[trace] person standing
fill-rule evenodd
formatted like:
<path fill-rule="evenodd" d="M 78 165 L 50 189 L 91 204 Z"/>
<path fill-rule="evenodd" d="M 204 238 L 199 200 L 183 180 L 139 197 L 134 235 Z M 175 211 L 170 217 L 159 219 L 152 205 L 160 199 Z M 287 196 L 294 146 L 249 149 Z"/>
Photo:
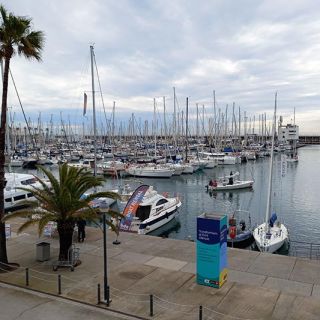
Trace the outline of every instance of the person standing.
<path fill-rule="evenodd" d="M 86 221 L 84 219 L 80 219 L 77 221 L 78 231 L 78 242 L 84 242 L 85 236 L 85 231 Z"/>

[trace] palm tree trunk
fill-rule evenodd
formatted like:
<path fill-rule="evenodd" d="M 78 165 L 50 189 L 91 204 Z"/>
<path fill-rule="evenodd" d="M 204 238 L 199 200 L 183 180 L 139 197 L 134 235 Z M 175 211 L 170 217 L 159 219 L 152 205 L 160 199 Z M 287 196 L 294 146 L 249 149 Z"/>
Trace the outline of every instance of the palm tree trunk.
<path fill-rule="evenodd" d="M 68 261 L 69 259 L 68 255 L 68 251 L 72 245 L 74 228 L 75 223 L 72 221 L 58 221 L 57 226 L 58 231 L 59 235 L 59 246 L 60 244 L 59 253 L 59 261 Z"/>
<path fill-rule="evenodd" d="M 7 105 L 8 85 L 9 67 L 10 61 L 10 57 L 5 56 L 5 64 L 3 78 L 3 88 L 2 99 L 1 116 L 0 139 L 0 266 L 2 262 L 3 263 L 7 264 L 8 262 L 6 244 L 5 225 L 2 221 L 4 214 L 4 199 L 5 177 L 4 171 L 5 159 L 5 153 L 4 155 L 5 147 L 6 120 L 7 116 Z"/>

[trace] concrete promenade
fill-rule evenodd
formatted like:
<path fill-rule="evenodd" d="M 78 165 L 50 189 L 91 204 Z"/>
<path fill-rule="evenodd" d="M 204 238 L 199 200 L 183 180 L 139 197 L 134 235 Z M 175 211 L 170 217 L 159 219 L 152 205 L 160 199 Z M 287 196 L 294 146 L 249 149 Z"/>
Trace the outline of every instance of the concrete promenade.
<path fill-rule="evenodd" d="M 203 319 L 320 319 L 320 262 L 301 258 L 273 255 L 244 250 L 228 249 L 229 269 L 229 280 L 220 290 L 197 285 L 195 281 L 195 246 L 193 242 L 122 233 L 119 238 L 121 244 L 116 246 L 111 243 L 116 237 L 109 231 L 108 236 L 108 272 L 112 300 L 110 308 L 149 319 L 149 295 L 154 294 L 154 319 L 198 319 L 199 305 L 203 305 Z M 20 268 L 13 272 L 0 274 L 0 280 L 25 287 L 25 267 L 29 267 L 29 287 L 38 290 L 54 294 L 58 293 L 57 276 L 61 274 L 62 284 L 62 292 L 61 296 L 93 304 L 97 304 L 97 283 L 103 284 L 103 258 L 102 233 L 100 229 L 87 228 L 87 237 L 84 243 L 75 244 L 80 248 L 82 264 L 72 272 L 68 269 L 59 269 L 56 273 L 51 269 L 52 262 L 57 259 L 58 245 L 58 238 L 38 238 L 34 229 L 30 229 L 26 232 L 17 236 L 13 233 L 7 244 L 9 260 L 20 264 Z M 44 262 L 35 261 L 36 245 L 40 241 L 51 242 L 51 260 Z M 15 231 L 19 223 L 19 219 L 12 226 Z"/>

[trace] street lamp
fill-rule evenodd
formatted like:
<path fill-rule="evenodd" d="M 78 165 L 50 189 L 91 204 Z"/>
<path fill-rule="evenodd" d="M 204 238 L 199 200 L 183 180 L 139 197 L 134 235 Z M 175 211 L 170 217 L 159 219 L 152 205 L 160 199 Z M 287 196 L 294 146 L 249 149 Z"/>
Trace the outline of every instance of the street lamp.
<path fill-rule="evenodd" d="M 108 307 L 111 301 L 110 298 L 110 288 L 108 284 L 107 255 L 107 241 L 106 214 L 109 210 L 109 206 L 106 200 L 105 200 L 100 203 L 99 207 L 101 211 L 103 214 L 103 222 L 102 220 L 103 226 L 103 260 L 104 276 L 103 280 L 104 296 L 104 301 Z"/>
<path fill-rule="evenodd" d="M 106 219 L 106 213 L 104 210 L 103 215 L 103 252 L 104 272 L 104 300 L 106 303 L 108 307 L 110 303 L 110 289 L 108 284 L 107 265 L 107 238 Z"/>

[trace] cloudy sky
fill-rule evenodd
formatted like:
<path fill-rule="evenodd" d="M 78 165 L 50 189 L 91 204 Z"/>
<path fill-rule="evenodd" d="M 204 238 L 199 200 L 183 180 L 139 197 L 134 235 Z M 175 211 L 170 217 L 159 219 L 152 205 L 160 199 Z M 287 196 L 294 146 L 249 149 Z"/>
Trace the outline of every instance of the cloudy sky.
<path fill-rule="evenodd" d="M 296 107 L 296 123 L 300 125 L 300 134 L 320 134 L 320 110 L 319 106 L 320 70 L 320 5 L 319 1 L 297 0 L 200 0 L 148 0 L 54 0 L 4 0 L 5 8 L 17 15 L 26 15 L 33 18 L 34 29 L 44 31 L 46 39 L 42 63 L 31 62 L 17 56 L 12 59 L 11 69 L 24 107 L 28 116 L 35 120 L 40 111 L 44 120 L 52 113 L 57 122 L 61 112 L 64 119 L 83 121 L 82 112 L 83 91 L 90 92 L 90 65 L 89 46 L 94 43 L 96 59 L 106 111 L 109 118 L 113 102 L 116 101 L 116 119 L 127 119 L 132 112 L 142 119 L 152 118 L 153 98 L 157 97 L 157 112 L 162 113 L 162 97 L 166 96 L 168 115 L 173 111 L 173 87 L 175 87 L 180 111 L 184 109 L 186 96 L 190 98 L 190 113 L 194 115 L 196 102 L 205 106 L 206 118 L 213 112 L 213 89 L 216 93 L 217 107 L 224 112 L 227 103 L 230 111 L 233 102 L 252 119 L 265 112 L 271 118 L 274 104 L 274 92 L 278 92 L 278 114 L 283 114 L 285 122 L 290 122 Z M 9 106 L 17 119 L 22 115 L 11 85 Z M 97 96 L 97 105 L 101 104 Z"/>

